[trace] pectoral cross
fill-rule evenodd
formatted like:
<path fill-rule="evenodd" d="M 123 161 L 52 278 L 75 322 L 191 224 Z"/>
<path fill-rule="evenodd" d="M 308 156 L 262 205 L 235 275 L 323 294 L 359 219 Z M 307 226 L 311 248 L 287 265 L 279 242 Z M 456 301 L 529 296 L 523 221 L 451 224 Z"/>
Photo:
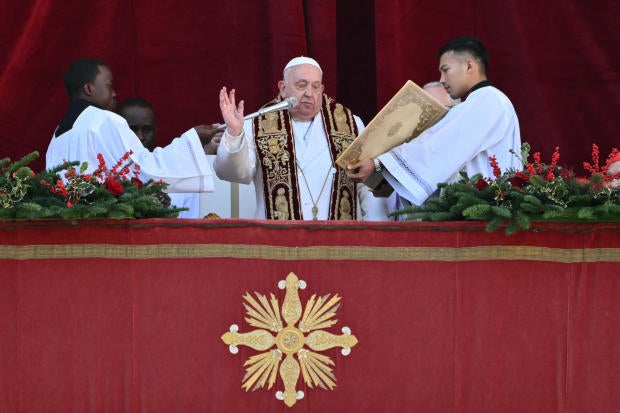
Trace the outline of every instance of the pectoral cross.
<path fill-rule="evenodd" d="M 316 205 L 312 207 L 313 220 L 318 220 L 318 208 Z"/>

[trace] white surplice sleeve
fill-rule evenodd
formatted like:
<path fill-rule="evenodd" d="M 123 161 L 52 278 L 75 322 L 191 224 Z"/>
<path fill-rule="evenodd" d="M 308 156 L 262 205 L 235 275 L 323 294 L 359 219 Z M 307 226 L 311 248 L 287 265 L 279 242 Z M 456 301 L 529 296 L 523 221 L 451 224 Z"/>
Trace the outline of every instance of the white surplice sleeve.
<path fill-rule="evenodd" d="M 66 160 L 73 161 L 88 162 L 87 172 L 91 172 L 98 167 L 97 155 L 102 154 L 109 169 L 129 151 L 133 151 L 132 160 L 140 166 L 140 179 L 145 182 L 151 179 L 162 180 L 168 184 L 167 192 L 206 192 L 213 191 L 213 174 L 196 131 L 191 129 L 165 147 L 149 152 L 130 128 L 124 118 L 112 112 L 91 107 L 85 109 L 78 117 L 70 130 L 57 137 L 53 137 L 46 154 L 46 162 L 47 168 L 58 166 Z"/>
<path fill-rule="evenodd" d="M 226 129 L 222 137 L 213 166 L 216 174 L 220 179 L 232 182 L 247 184 L 252 183 L 256 173 L 256 152 L 252 129 L 253 125 L 252 120 L 245 120 L 242 133 L 238 136 L 233 136 L 228 133 L 228 129 Z"/>
<path fill-rule="evenodd" d="M 164 147 L 157 147 L 151 152 L 145 149 L 130 127 L 116 127 L 125 148 L 133 150 L 132 160 L 140 165 L 140 169 L 143 180 L 154 179 L 161 179 L 169 185 L 165 191 L 174 193 L 195 192 L 210 192 L 214 191 L 213 173 L 197 133 L 193 128 L 187 131 L 177 138 L 173 139 L 171 143 Z"/>
<path fill-rule="evenodd" d="M 459 171 L 464 170 L 471 176 L 477 172 L 486 177 L 492 176 L 492 169 L 489 163 L 489 157 L 495 155 L 503 171 L 517 166 L 518 159 L 509 151 L 513 150 L 519 153 L 521 144 L 518 121 L 511 103 L 505 95 L 493 87 L 485 87 L 470 94 L 466 101 L 451 109 L 445 117 L 414 140 L 401 145 L 378 157 L 384 167 L 384 176 L 398 194 L 415 204 L 420 205 L 436 190 L 439 183 L 454 181 L 458 176 Z"/>

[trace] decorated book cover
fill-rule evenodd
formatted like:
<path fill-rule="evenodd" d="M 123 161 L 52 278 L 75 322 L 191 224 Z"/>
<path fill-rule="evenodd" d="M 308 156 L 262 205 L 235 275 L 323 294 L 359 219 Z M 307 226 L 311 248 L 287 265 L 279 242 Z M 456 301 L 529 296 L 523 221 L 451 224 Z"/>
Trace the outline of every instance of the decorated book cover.
<path fill-rule="evenodd" d="M 425 130 L 433 125 L 447 113 L 448 109 L 433 97 L 409 79 L 403 86 L 370 122 L 354 141 L 341 155 L 335 162 L 343 169 L 348 165 L 357 161 L 376 157 L 401 144 L 417 137 Z"/>

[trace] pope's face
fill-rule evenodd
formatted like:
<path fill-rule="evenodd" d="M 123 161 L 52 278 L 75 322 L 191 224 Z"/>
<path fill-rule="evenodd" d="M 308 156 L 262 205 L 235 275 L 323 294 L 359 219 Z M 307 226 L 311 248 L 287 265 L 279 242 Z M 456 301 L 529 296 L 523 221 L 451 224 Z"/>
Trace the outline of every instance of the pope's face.
<path fill-rule="evenodd" d="M 282 98 L 295 97 L 298 102 L 297 106 L 289 110 L 291 114 L 295 119 L 304 120 L 311 120 L 321 110 L 322 98 L 324 87 L 322 83 L 322 72 L 316 67 L 309 64 L 302 64 L 293 67 L 289 70 L 284 79 L 278 83 L 280 94 Z"/>
<path fill-rule="evenodd" d="M 441 74 L 440 82 L 441 82 L 448 93 L 453 99 L 463 98 L 473 85 L 469 85 L 468 66 L 465 56 L 455 54 L 454 51 L 448 51 L 441 55 L 439 65 L 439 70 Z"/>

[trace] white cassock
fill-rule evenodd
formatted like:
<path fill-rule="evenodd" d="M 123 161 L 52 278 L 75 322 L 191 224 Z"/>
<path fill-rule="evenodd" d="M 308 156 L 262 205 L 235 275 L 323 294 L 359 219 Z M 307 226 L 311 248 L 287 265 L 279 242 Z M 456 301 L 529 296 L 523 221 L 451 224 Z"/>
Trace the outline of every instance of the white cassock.
<path fill-rule="evenodd" d="M 378 157 L 384 167 L 383 175 L 397 193 L 411 203 L 421 205 L 437 188 L 437 184 L 454 182 L 459 179 L 459 172 L 464 170 L 470 177 L 480 172 L 484 177 L 493 177 L 493 170 L 488 159 L 495 154 L 503 173 L 508 169 L 521 169 L 521 161 L 509 151 L 512 150 L 520 156 L 521 143 L 519 125 L 515 111 L 510 101 L 501 91 L 491 86 L 486 86 L 472 92 L 463 103 L 456 105 L 436 124 L 421 134 L 418 138 L 401 145 Z"/>
<path fill-rule="evenodd" d="M 195 130 L 191 129 L 165 147 L 158 147 L 151 152 L 146 149 L 128 125 L 124 118 L 112 112 L 89 105 L 77 118 L 72 128 L 59 136 L 53 137 L 46 154 L 46 169 L 54 168 L 66 161 L 88 162 L 87 173 L 95 170 L 98 165 L 97 155 L 101 152 L 109 169 L 130 150 L 134 151 L 131 160 L 140 166 L 140 178 L 144 183 L 151 179 L 157 180 L 161 179 L 168 184 L 167 192 L 204 192 L 213 191 L 213 172 L 206 158 L 203 147 Z"/>
<path fill-rule="evenodd" d="M 318 208 L 317 219 L 328 220 L 331 191 L 336 170 L 331 158 L 321 113 L 318 113 L 312 121 L 303 121 L 293 120 L 292 124 L 298 169 L 298 182 L 302 212 L 304 220 L 313 220 L 312 208 L 315 202 Z M 265 202 L 263 186 L 262 168 L 256 166 L 257 157 L 253 132 L 253 120 L 245 120 L 242 134 L 236 137 L 231 136 L 226 129 L 219 146 L 214 166 L 215 172 L 220 179 L 247 184 L 255 182 L 257 211 L 254 218 L 265 219 Z M 376 198 L 365 185 L 357 184 L 357 192 L 358 220 L 387 221 L 387 203 L 385 198 Z M 360 133 L 364 126 L 359 117 L 353 116 Z"/>
<path fill-rule="evenodd" d="M 188 208 L 188 211 L 183 211 L 179 213 L 178 218 L 201 218 L 200 213 L 200 194 L 196 193 L 174 193 L 168 192 L 171 201 L 170 205 L 175 206 L 179 208 Z"/>

